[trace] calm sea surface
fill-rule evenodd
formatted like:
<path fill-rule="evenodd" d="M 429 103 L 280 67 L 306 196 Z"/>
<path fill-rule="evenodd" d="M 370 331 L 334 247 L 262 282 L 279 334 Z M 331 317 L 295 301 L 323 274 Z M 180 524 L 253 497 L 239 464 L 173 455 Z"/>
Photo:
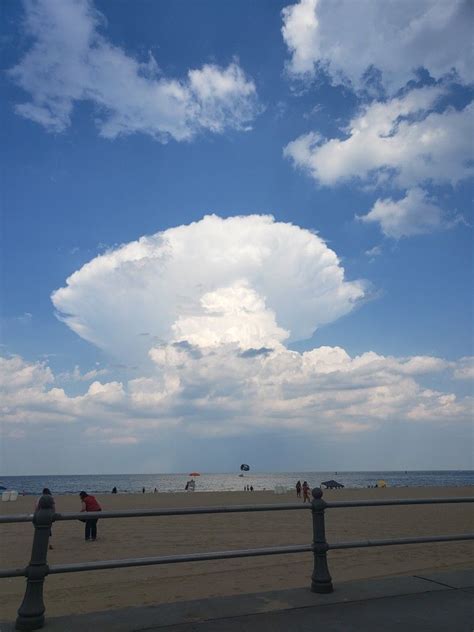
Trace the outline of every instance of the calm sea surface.
<path fill-rule="evenodd" d="M 333 472 L 246 473 L 243 478 L 236 473 L 203 473 L 198 477 L 194 477 L 196 481 L 196 491 L 240 491 L 247 485 L 252 485 L 255 490 L 272 490 L 277 486 L 293 488 L 297 480 L 306 481 L 312 486 L 318 486 L 323 481 L 334 479 L 350 488 L 363 488 L 376 483 L 379 479 L 383 479 L 391 487 L 420 486 L 465 486 L 474 484 L 474 471 L 470 470 L 458 471 L 411 471 Z M 140 493 L 143 487 L 150 493 L 156 487 L 159 492 L 175 492 L 184 491 L 185 484 L 191 478 L 187 473 L 182 474 L 76 475 L 50 476 L 46 475 L 34 476 L 0 476 L 0 484 L 10 490 L 15 490 L 29 494 L 39 494 L 43 487 L 49 487 L 54 494 L 69 493 L 76 493 L 82 490 L 98 493 L 109 493 L 115 485 L 119 492 Z"/>

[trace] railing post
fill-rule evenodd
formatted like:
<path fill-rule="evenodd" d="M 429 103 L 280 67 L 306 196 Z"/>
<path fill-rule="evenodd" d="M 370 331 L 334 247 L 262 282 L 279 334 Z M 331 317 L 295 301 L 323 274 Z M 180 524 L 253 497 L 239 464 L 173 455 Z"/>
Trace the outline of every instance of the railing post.
<path fill-rule="evenodd" d="M 328 593 L 333 592 L 332 580 L 328 569 L 327 558 L 328 545 L 325 534 L 325 514 L 326 502 L 322 499 L 323 493 L 320 488 L 313 488 L 312 493 L 313 542 L 314 564 L 314 568 L 312 576 L 311 588 L 312 592 L 319 593 Z"/>
<path fill-rule="evenodd" d="M 43 627 L 45 608 L 43 598 L 43 589 L 44 579 L 48 572 L 47 556 L 51 526 L 55 516 L 53 496 L 43 494 L 38 503 L 38 507 L 33 517 L 34 533 L 31 560 L 25 571 L 27 582 L 25 594 L 16 619 L 16 630 L 35 630 Z"/>

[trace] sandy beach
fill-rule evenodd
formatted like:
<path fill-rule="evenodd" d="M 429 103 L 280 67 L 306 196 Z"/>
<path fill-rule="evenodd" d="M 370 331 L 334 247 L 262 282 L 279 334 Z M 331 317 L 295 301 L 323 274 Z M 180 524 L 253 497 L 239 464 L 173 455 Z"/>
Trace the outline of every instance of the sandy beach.
<path fill-rule="evenodd" d="M 292 555 L 65 574 L 48 577 L 45 583 L 45 601 L 48 615 L 82 613 L 129 606 L 147 605 L 183 600 L 309 586 L 312 569 L 312 553 Z M 312 542 L 311 512 L 283 512 L 103 520 L 98 523 L 98 542 L 84 543 L 83 524 L 78 522 L 62 522 L 54 525 L 52 543 L 54 547 L 47 558 L 51 564 L 261 547 Z M 331 542 L 376 538 L 402 537 L 470 532 L 473 526 L 472 504 L 457 505 L 430 505 L 328 510 L 326 516 L 327 539 Z M 473 567 L 473 545 L 469 541 L 337 551 L 329 552 L 329 566 L 335 585 L 340 581 L 439 570 Z M 296 502 L 294 494 L 281 495 L 257 491 L 253 492 L 105 495 L 97 496 L 104 510 Z M 472 487 L 426 488 L 351 489 L 324 492 L 326 500 L 472 496 Z M 0 560 L 2 568 L 23 567 L 29 561 L 33 529 L 31 524 L 0 525 Z M 1 618 L 13 618 L 24 594 L 25 578 L 1 579 Z M 0 504 L 2 514 L 32 513 L 35 498 L 19 497 L 17 502 Z M 58 495 L 56 499 L 57 512 L 71 512 L 80 510 L 79 497 Z"/>

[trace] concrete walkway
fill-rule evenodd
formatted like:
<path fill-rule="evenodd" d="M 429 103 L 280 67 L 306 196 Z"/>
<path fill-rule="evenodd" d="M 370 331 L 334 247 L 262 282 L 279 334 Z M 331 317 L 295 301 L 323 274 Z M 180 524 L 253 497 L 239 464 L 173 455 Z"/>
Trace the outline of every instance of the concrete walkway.
<path fill-rule="evenodd" d="M 474 570 L 468 570 L 413 576 L 397 577 L 342 583 L 338 584 L 334 592 L 328 595 L 315 595 L 306 588 L 165 604 L 159 606 L 121 609 L 70 617 L 60 617 L 48 619 L 44 628 L 45 632 L 287 632 L 312 632 L 319 630 L 326 632 L 400 632 L 472 632 L 474 628 Z M 12 624 L 0 623 L 1 632 L 13 630 Z"/>

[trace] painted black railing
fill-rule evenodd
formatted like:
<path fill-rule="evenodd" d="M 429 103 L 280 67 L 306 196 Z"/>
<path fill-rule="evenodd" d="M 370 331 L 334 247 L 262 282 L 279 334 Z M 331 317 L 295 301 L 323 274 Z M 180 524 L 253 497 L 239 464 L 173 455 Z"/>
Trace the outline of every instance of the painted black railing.
<path fill-rule="evenodd" d="M 43 627 L 45 608 L 43 598 L 43 588 L 45 576 L 52 574 L 191 562 L 299 553 L 313 551 L 314 565 L 311 581 L 311 591 L 318 593 L 329 593 L 334 590 L 327 562 L 327 550 L 380 546 L 473 540 L 474 534 L 462 534 L 393 539 L 341 542 L 331 544 L 327 542 L 325 532 L 325 510 L 334 508 L 371 507 L 394 505 L 447 504 L 469 503 L 474 501 L 474 497 L 345 501 L 325 502 L 321 488 L 316 488 L 312 490 L 313 499 L 311 504 L 299 504 L 243 505 L 210 507 L 94 512 L 87 512 L 87 519 L 102 519 L 232 513 L 271 511 L 311 510 L 313 522 L 313 544 L 284 546 L 179 555 L 101 561 L 71 564 L 47 565 L 47 555 L 50 532 L 53 522 L 84 519 L 84 513 L 72 513 L 62 514 L 54 512 L 54 502 L 52 496 L 41 496 L 37 511 L 32 515 L 0 516 L 0 524 L 32 522 L 35 528 L 30 563 L 26 568 L 0 569 L 0 578 L 26 576 L 27 582 L 24 598 L 17 614 L 16 630 L 34 630 Z"/>

